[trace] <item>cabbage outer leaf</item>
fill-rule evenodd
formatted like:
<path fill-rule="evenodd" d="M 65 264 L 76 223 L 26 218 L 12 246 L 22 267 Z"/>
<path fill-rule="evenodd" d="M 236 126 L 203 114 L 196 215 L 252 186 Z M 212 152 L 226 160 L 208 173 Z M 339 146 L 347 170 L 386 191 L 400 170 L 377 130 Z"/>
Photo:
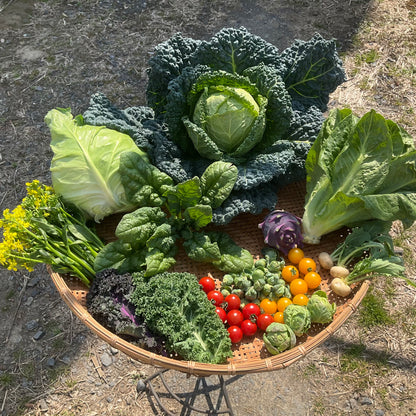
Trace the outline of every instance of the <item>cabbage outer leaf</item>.
<path fill-rule="evenodd" d="M 136 207 L 126 197 L 119 171 L 121 154 L 128 151 L 138 153 L 147 161 L 147 155 L 138 148 L 130 136 L 108 128 L 92 126 L 83 124 L 82 117 L 73 118 L 70 109 L 53 109 L 46 114 L 45 121 L 51 131 L 51 147 L 54 153 L 50 168 L 53 186 L 57 194 L 61 195 L 63 199 L 75 205 L 90 217 L 97 221 L 113 213 L 128 211 Z"/>

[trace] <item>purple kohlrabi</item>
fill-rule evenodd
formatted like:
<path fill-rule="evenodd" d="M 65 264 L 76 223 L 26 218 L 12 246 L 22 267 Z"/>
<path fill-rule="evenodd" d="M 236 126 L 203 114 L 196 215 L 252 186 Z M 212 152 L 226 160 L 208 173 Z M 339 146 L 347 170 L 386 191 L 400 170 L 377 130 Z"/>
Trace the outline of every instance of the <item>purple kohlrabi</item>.
<path fill-rule="evenodd" d="M 285 255 L 287 255 L 290 249 L 296 247 L 303 248 L 303 238 L 301 230 L 301 219 L 295 215 L 282 210 L 274 210 L 267 215 L 262 223 L 257 226 L 262 230 L 264 237 L 264 242 L 268 245 L 277 249 Z"/>

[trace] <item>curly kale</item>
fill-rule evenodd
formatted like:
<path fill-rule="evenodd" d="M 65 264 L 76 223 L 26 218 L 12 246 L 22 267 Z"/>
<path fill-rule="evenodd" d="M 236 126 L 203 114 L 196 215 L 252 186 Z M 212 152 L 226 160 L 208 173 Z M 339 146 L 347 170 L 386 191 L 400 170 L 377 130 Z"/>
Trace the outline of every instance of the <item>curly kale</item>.
<path fill-rule="evenodd" d="M 132 278 L 131 274 L 117 274 L 116 270 L 108 269 L 97 273 L 87 295 L 87 309 L 96 321 L 115 334 L 147 350 L 160 354 L 166 355 L 163 337 L 153 335 L 143 320 L 134 313 L 134 306 L 128 299 L 133 291 Z"/>
<path fill-rule="evenodd" d="M 137 315 L 142 317 L 151 330 L 166 338 L 166 345 L 168 349 L 178 354 L 185 360 L 216 364 L 222 363 L 232 356 L 231 343 L 228 333 L 222 321 L 216 313 L 215 308 L 201 288 L 195 275 L 189 273 L 165 272 L 154 276 L 147 280 L 142 273 L 133 273 L 134 292 L 130 297 L 131 302 L 135 305 Z"/>

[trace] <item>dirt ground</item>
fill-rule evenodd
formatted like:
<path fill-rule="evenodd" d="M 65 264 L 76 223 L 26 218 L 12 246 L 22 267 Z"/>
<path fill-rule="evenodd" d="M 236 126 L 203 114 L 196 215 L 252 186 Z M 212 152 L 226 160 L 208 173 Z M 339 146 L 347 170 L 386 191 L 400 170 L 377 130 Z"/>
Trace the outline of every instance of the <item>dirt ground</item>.
<path fill-rule="evenodd" d="M 290 45 L 295 38 L 307 39 L 317 32 L 328 38 L 337 38 L 349 80 L 332 95 L 331 106 L 347 106 L 361 114 L 373 108 L 400 124 L 416 138 L 416 0 L 344 1 L 322 0 L 239 0 L 168 0 L 154 1 L 112 0 L 56 1 L 1 0 L 0 5 L 0 211 L 16 206 L 24 195 L 26 182 L 37 179 L 49 184 L 50 136 L 42 119 L 54 107 L 71 107 L 73 114 L 82 113 L 88 105 L 90 95 L 100 90 L 119 107 L 145 104 L 146 64 L 154 46 L 179 31 L 188 36 L 201 39 L 208 38 L 222 28 L 243 26 L 282 49 Z M 144 416 L 162 414 L 154 396 L 135 390 L 140 380 L 156 372 L 154 368 L 134 361 L 96 337 L 72 314 L 59 296 L 43 266 L 30 273 L 0 270 L 0 412 L 1 416 L 30 415 L 70 416 L 117 415 Z M 272 414 L 299 415 L 416 415 L 416 291 L 403 283 L 379 280 L 372 285 L 370 296 L 383 301 L 382 314 L 372 327 L 364 323 L 367 309 L 362 305 L 335 335 L 300 361 L 283 370 L 268 373 L 225 378 L 234 413 L 239 416 Z M 408 278 L 415 279 L 415 227 L 405 231 L 396 223 L 392 233 L 405 258 Z M 194 402 L 203 410 L 225 404 L 215 377 L 208 377 L 203 392 Z M 165 375 L 179 397 L 191 399 L 197 379 L 173 371 Z M 160 381 L 154 381 L 166 408 L 173 415 L 189 414 L 174 400 L 168 399 Z"/>

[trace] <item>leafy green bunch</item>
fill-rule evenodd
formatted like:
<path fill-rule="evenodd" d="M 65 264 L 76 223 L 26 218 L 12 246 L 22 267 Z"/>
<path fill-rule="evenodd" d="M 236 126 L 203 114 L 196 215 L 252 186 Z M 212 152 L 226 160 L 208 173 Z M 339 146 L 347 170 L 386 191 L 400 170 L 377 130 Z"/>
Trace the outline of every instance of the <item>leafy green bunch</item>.
<path fill-rule="evenodd" d="M 224 224 L 243 211 L 258 215 L 266 208 L 272 210 L 276 204 L 278 187 L 305 178 L 304 164 L 306 156 L 322 125 L 330 93 L 346 79 L 334 40 L 325 40 L 317 33 L 308 41 L 297 40 L 284 51 L 242 28 L 224 28 L 207 41 L 203 41 L 185 37 L 179 33 L 156 46 L 149 62 L 147 93 L 148 107 L 132 107 L 122 110 L 115 108 L 103 95 L 95 94 L 84 116 L 87 123 L 106 126 L 130 135 L 139 147 L 147 152 L 152 163 L 179 183 L 200 175 L 213 160 L 230 162 L 237 166 L 238 174 L 233 190 L 225 203 L 213 211 L 213 223 Z"/>
<path fill-rule="evenodd" d="M 237 168 L 230 163 L 218 161 L 210 164 L 200 177 L 195 177 L 175 185 L 172 178 L 147 162 L 140 154 L 133 152 L 126 152 L 121 155 L 120 172 L 127 197 L 131 202 L 140 207 L 133 212 L 125 214 L 119 222 L 115 231 L 116 241 L 110 243 L 101 250 L 95 261 L 95 268 L 97 272 L 110 268 L 115 269 L 120 273 L 130 273 L 144 269 L 146 277 L 164 272 L 176 263 L 175 257 L 179 242 L 182 241 L 186 254 L 195 261 L 209 262 L 221 270 L 231 273 L 240 272 L 253 267 L 253 259 L 251 254 L 237 245 L 226 233 L 201 230 L 211 223 L 213 210 L 221 205 L 231 192 L 237 176 Z"/>
<path fill-rule="evenodd" d="M 95 257 L 104 245 L 95 233 L 89 229 L 82 217 L 76 218 L 75 214 L 71 214 L 51 187 L 50 187 L 36 180 L 26 184 L 27 194 L 20 204 L 11 211 L 7 209 L 3 211 L 3 217 L 0 221 L 0 225 L 3 229 L 3 240 L 0 244 L 0 264 L 10 270 L 26 269 L 31 272 L 35 264 L 42 263 L 49 264 L 56 270 L 64 273 L 69 272 L 79 277 L 83 283 L 89 286 L 95 275 L 93 266 Z"/>

